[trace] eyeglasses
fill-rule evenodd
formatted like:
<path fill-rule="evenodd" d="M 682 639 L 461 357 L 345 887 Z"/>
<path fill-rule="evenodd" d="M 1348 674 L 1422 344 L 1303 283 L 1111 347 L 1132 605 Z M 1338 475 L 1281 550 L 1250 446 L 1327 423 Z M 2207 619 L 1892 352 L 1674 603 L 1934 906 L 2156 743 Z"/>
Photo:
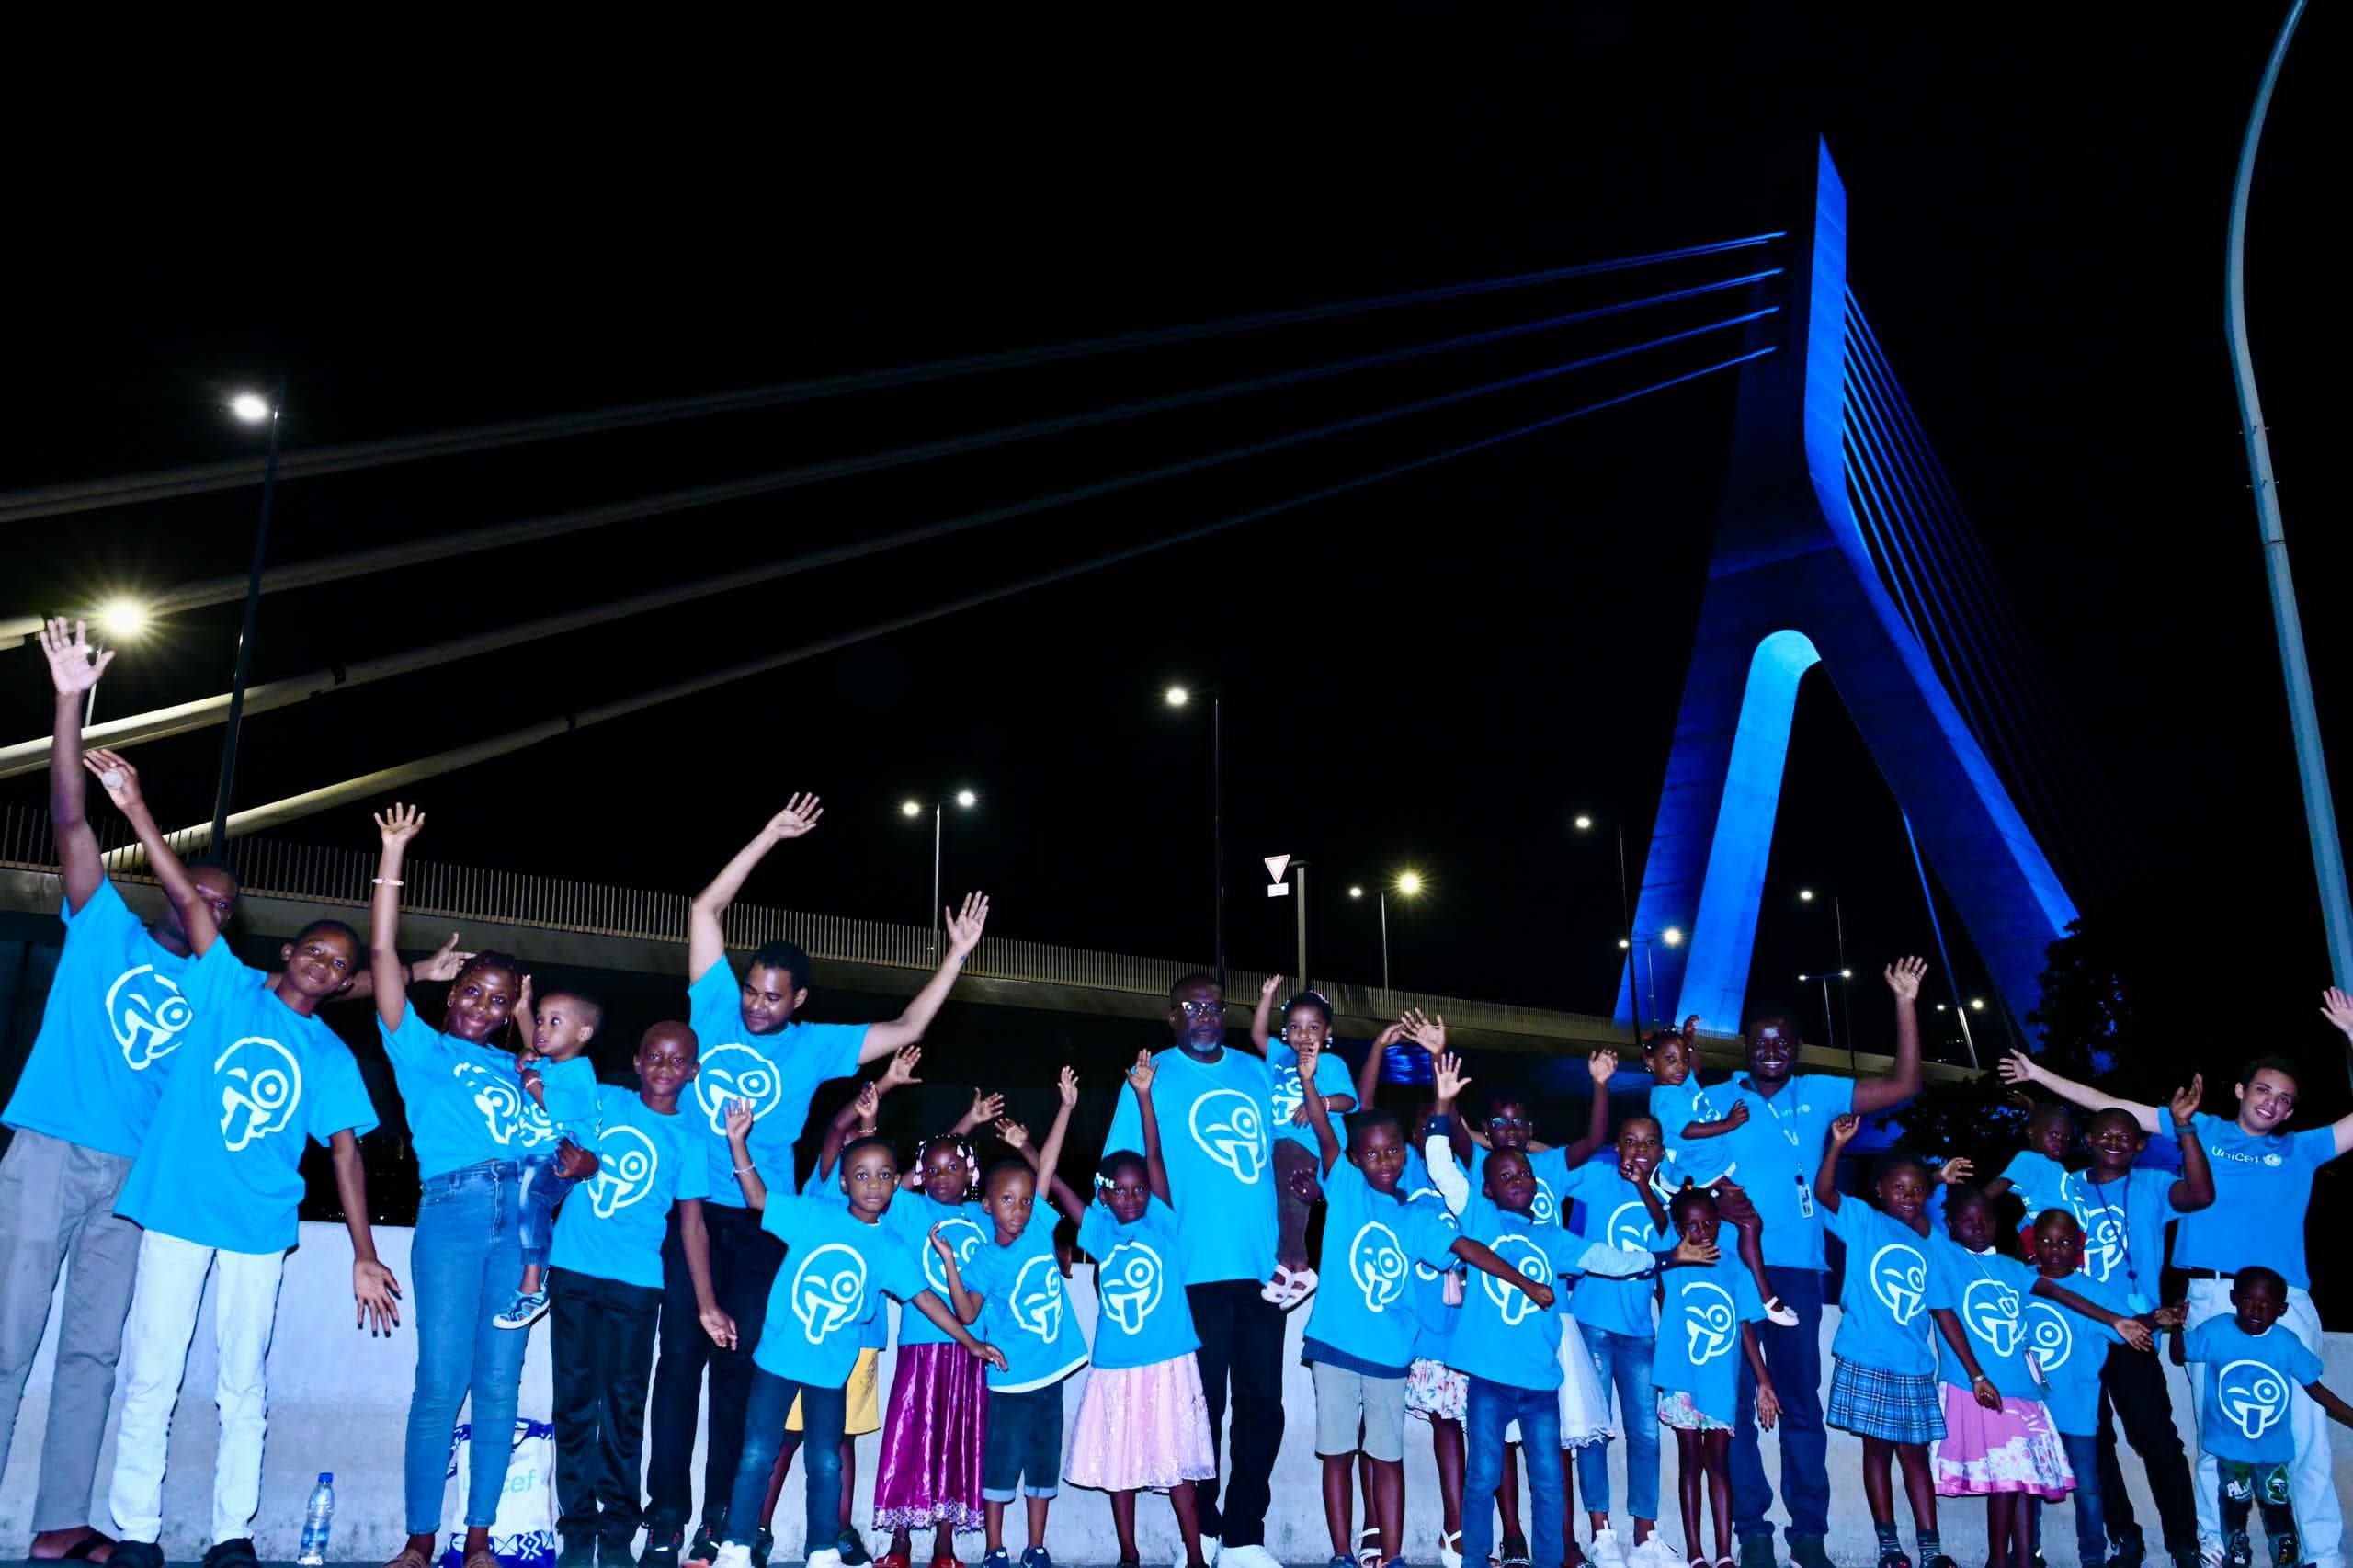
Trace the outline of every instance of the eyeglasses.
<path fill-rule="evenodd" d="M 1219 1000 L 1200 999 L 1189 999 L 1178 1004 L 1180 1011 L 1192 1017 L 1222 1016 L 1224 1010 L 1224 1003 Z"/>

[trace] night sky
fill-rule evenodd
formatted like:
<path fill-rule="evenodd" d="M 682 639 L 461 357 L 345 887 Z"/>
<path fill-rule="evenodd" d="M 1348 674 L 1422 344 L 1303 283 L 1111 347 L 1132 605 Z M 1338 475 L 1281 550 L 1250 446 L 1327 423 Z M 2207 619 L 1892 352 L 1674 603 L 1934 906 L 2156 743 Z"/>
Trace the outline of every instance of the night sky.
<path fill-rule="evenodd" d="M 2071 808 L 2105 863 L 2073 890 L 2088 913 L 2129 931 L 2165 991 L 2143 1001 L 2221 1061 L 2261 1042 L 2319 1053 L 2324 953 L 2222 327 L 2223 227 L 2240 134 L 2279 6 L 2003 15 L 1822 7 L 1784 27 L 1360 7 L 1330 26 L 1181 13 L 1025 32 L 1000 19 L 874 21 L 858 36 L 617 34 L 566 43 L 490 30 L 412 66 L 345 41 L 285 73 L 118 76 L 51 107 L 16 149 L 0 489 L 126 473 L 252 450 L 219 408 L 233 387 L 287 379 L 290 445 L 321 445 L 724 389 L 1558 267 L 1774 228 L 1773 168 L 1826 134 L 1851 195 L 1851 277 L 2039 651 L 2088 788 Z M 1224 692 L 1230 949 L 1235 964 L 1289 966 L 1290 907 L 1263 898 L 1262 854 L 1313 859 L 1319 971 L 1377 980 L 1373 912 L 1339 890 L 1413 866 L 1431 892 L 1390 920 L 1397 986 L 1601 1011 L 1616 983 L 1617 870 L 1575 812 L 1623 820 L 1638 863 L 1664 767 L 1717 503 L 1733 385 L 1724 378 L 429 782 L 424 857 L 680 891 L 695 888 L 795 789 L 824 795 L 824 829 L 772 858 L 748 899 L 911 922 L 925 916 L 930 846 L 898 801 L 970 786 L 983 803 L 949 826 L 949 882 L 992 892 L 997 934 L 1203 960 L 1209 952 L 1207 732 L 1159 699 L 1177 680 Z M 236 803 L 248 806 L 1144 540 L 1643 384 L 1620 368 L 259 717 L 247 728 Z M 266 600 L 256 678 L 301 673 L 1100 478 L 1640 340 L 1610 324 Z M 1628 298 L 1668 278 L 1643 272 L 1169 349 L 284 485 L 272 556 L 289 562 L 1144 397 Z M 2252 324 L 2324 719 L 2353 752 L 2353 635 L 2335 601 L 2353 566 L 2333 449 L 2347 423 L 2346 191 L 2325 89 L 2347 66 L 2347 21 L 2325 6 L 2306 18 L 2270 120 L 2250 233 Z M 1752 991 L 1780 991 L 1832 957 L 1827 911 L 1795 890 L 1836 890 L 1859 973 L 1930 941 L 1893 801 L 1819 675 L 1802 699 Z M 256 492 L 11 527 L 10 614 L 244 570 Z M 120 657 L 100 718 L 225 687 L 237 607 L 188 614 Z M 216 730 L 138 754 L 165 818 L 207 814 Z M 29 647 L 0 664 L 14 741 L 40 733 L 49 702 Z M 373 844 L 358 807 L 281 830 L 301 842 Z M 1867 1042 L 1886 1029 L 1875 981 L 1854 996 Z"/>

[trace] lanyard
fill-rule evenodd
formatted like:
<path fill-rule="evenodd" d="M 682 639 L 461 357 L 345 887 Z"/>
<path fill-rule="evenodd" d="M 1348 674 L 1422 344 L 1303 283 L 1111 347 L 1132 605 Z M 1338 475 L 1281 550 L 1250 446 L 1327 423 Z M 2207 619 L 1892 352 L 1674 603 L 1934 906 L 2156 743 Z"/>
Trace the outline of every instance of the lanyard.
<path fill-rule="evenodd" d="M 2093 1180 L 2086 1170 L 2078 1176 L 2086 1188 L 2097 1196 L 2104 1215 L 2118 1225 L 2118 1244 L 2123 1253 L 2128 1277 L 2128 1304 L 2133 1305 L 2136 1311 L 2146 1310 L 2142 1304 L 2146 1299 L 2139 1288 L 2136 1261 L 2131 1246 L 2130 1221 L 2131 1181 L 2129 1172 L 2123 1183 L 2123 1208 L 2121 1213 L 2109 1202 L 2105 1185 Z"/>
<path fill-rule="evenodd" d="M 1779 1110 L 1776 1102 L 1777 1096 L 1767 1096 L 1757 1093 L 1751 1085 L 1750 1091 L 1765 1107 L 1773 1117 L 1782 1135 L 1793 1149 L 1802 1148 L 1802 1141 L 1799 1133 L 1790 1119 Z"/>

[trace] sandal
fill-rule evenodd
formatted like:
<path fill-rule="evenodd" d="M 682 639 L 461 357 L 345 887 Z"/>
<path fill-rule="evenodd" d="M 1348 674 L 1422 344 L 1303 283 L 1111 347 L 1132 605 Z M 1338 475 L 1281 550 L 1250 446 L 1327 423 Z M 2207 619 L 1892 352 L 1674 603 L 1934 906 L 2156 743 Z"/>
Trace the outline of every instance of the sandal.
<path fill-rule="evenodd" d="M 432 1568 L 426 1553 L 413 1547 L 405 1547 L 398 1554 L 384 1564 L 382 1568 Z"/>
<path fill-rule="evenodd" d="M 104 1561 L 94 1559 L 93 1554 L 102 1550 L 109 1551 L 119 1543 L 113 1539 L 91 1526 L 85 1534 L 63 1551 L 55 1561 Z M 41 1561 L 32 1558 L 28 1553 L 26 1562 Z"/>
<path fill-rule="evenodd" d="M 1355 1561 L 1358 1568 L 1382 1568 L 1385 1561 L 1380 1543 L 1380 1533 L 1377 1527 L 1368 1524 L 1358 1528 L 1356 1543 L 1357 1549 Z"/>
<path fill-rule="evenodd" d="M 1441 1568 L 1462 1568 L 1462 1560 L 1461 1549 L 1461 1534 L 1460 1530 L 1449 1532 L 1441 1530 L 1438 1539 L 1438 1556 Z"/>
<path fill-rule="evenodd" d="M 485 1548 L 466 1554 L 462 1561 L 461 1568 L 501 1568 L 497 1559 L 492 1551 Z"/>

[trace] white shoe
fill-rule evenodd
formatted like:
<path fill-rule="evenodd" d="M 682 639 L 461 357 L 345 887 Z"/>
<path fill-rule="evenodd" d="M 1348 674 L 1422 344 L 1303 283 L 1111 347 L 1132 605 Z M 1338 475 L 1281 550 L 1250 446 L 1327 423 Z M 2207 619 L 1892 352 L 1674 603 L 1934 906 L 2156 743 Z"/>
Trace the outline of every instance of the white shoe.
<path fill-rule="evenodd" d="M 1319 1278 L 1313 1268 L 1297 1270 L 1290 1275 L 1288 1292 L 1279 1304 L 1287 1312 L 1294 1309 L 1307 1300 L 1318 1287 Z"/>
<path fill-rule="evenodd" d="M 1587 1557 L 1596 1568 L 1627 1568 L 1626 1554 L 1614 1529 L 1606 1527 L 1597 1530 L 1586 1551 Z"/>
<path fill-rule="evenodd" d="M 1441 1568 L 1462 1568 L 1463 1560 L 1461 1550 L 1461 1532 L 1458 1530 L 1451 1532 L 1441 1531 L 1438 1537 L 1438 1555 Z"/>
<path fill-rule="evenodd" d="M 1662 1538 L 1655 1533 L 1624 1552 L 1625 1568 L 1688 1568 L 1665 1544 Z"/>
<path fill-rule="evenodd" d="M 842 1555 L 837 1549 L 828 1548 L 808 1552 L 806 1559 L 806 1568 L 842 1568 Z M 715 1562 L 714 1568 L 720 1568 Z"/>
<path fill-rule="evenodd" d="M 716 1546 L 710 1568 L 750 1568 L 751 1547 L 746 1543 L 722 1543 Z"/>
<path fill-rule="evenodd" d="M 1218 1537 L 1203 1536 L 1200 1540 L 1203 1562 L 1214 1568 L 1221 1555 L 1221 1540 Z M 1187 1568 L 1189 1561 L 1180 1540 L 1174 1551 L 1172 1561 L 1173 1568 Z"/>
<path fill-rule="evenodd" d="M 1768 1321 L 1780 1327 L 1795 1327 L 1801 1320 L 1795 1311 L 1783 1304 L 1779 1298 L 1775 1296 L 1766 1307 L 1766 1315 Z"/>
<path fill-rule="evenodd" d="M 1262 1288 L 1260 1292 L 1262 1299 L 1272 1304 L 1283 1305 L 1288 1299 L 1294 1277 L 1287 1267 L 1279 1264 L 1272 1277 Z M 1204 1551 L 1206 1556 L 1207 1549 L 1205 1544 Z"/>
<path fill-rule="evenodd" d="M 1279 1560 L 1263 1545 L 1253 1544 L 1226 1548 L 1220 1552 L 1219 1561 L 1225 1568 L 1284 1568 Z"/>

